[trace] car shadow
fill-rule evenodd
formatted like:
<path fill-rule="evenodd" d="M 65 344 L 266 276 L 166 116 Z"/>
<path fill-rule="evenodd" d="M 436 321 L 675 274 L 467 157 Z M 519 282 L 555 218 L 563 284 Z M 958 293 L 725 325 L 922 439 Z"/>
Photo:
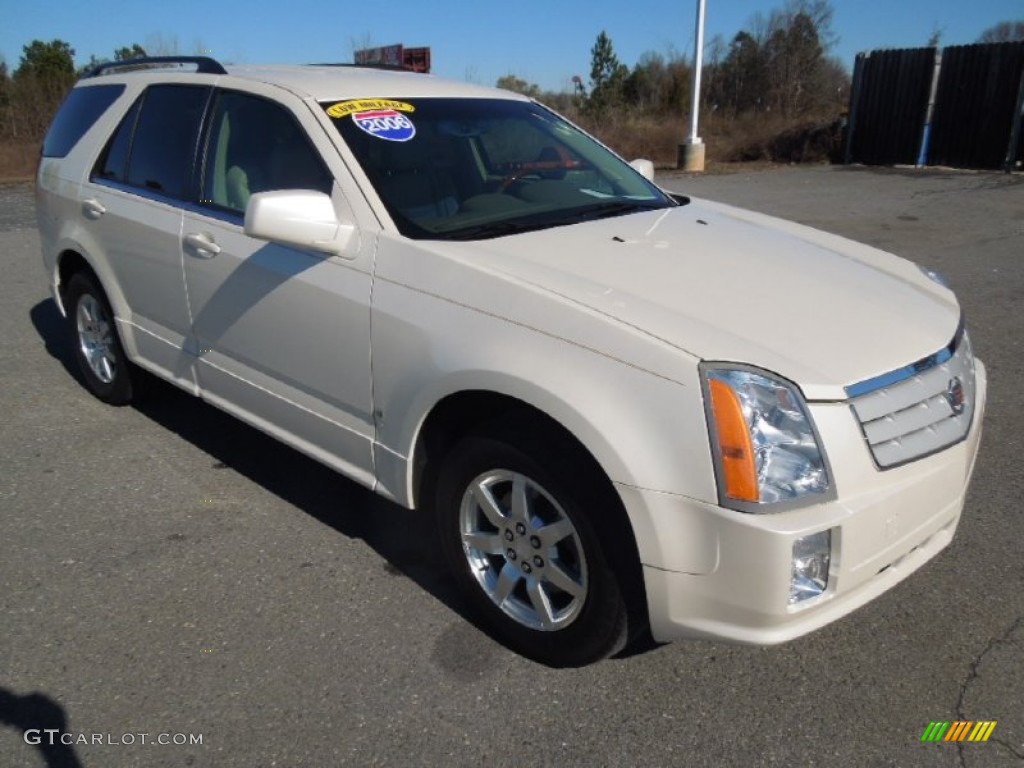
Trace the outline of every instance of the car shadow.
<path fill-rule="evenodd" d="M 464 603 L 435 545 L 436 535 L 429 514 L 412 511 L 387 500 L 290 447 L 168 383 L 148 375 L 142 398 L 131 407 L 212 457 L 214 468 L 233 470 L 346 537 L 363 540 L 384 559 L 384 570 L 392 575 L 408 577 L 464 619 L 483 629 Z M 45 345 L 45 349 L 77 381 L 85 386 L 68 341 L 63 319 L 52 300 L 44 300 L 30 309 L 30 319 Z"/>
<path fill-rule="evenodd" d="M 65 320 L 61 315 L 55 302 L 49 298 L 36 304 L 29 312 L 30 320 L 44 344 L 47 353 L 62 365 L 66 372 L 81 385 L 86 385 L 72 354 L 67 335 Z"/>
<path fill-rule="evenodd" d="M 146 397 L 131 407 L 186 440 L 213 458 L 215 469 L 229 468 L 346 537 L 363 540 L 385 560 L 385 570 L 393 575 L 406 575 L 458 613 L 463 611 L 453 583 L 449 585 L 444 563 L 433 545 L 435 536 L 429 515 L 407 509 L 383 498 L 296 450 L 166 382 L 154 379 L 146 385 Z"/>

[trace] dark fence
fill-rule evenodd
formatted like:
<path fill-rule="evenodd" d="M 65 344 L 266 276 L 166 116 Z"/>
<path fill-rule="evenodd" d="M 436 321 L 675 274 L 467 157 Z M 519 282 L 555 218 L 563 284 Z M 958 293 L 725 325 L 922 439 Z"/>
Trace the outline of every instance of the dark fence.
<path fill-rule="evenodd" d="M 923 132 L 923 117 L 927 110 L 935 62 L 936 48 L 923 48 L 871 52 L 858 54 L 855 67 L 847 139 L 847 161 L 875 165 L 914 164 L 917 160 Z"/>
<path fill-rule="evenodd" d="M 1019 42 L 948 47 L 939 51 L 934 48 L 875 51 L 858 54 L 855 65 L 845 157 L 847 163 L 936 165 L 985 169 L 1020 169 L 1024 155 L 1024 41 Z"/>

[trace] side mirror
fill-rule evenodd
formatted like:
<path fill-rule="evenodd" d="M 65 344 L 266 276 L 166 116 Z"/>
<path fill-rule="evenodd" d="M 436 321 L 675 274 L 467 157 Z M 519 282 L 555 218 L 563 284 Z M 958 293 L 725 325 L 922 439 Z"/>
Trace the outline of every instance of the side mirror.
<path fill-rule="evenodd" d="M 653 182 L 654 180 L 655 169 L 652 161 L 645 159 L 634 159 L 629 164 L 632 168 L 640 173 L 646 179 Z"/>
<path fill-rule="evenodd" d="M 302 190 L 281 190 L 252 194 L 247 205 L 244 220 L 244 231 L 249 236 L 265 240 L 336 255 L 342 254 L 355 232 L 355 226 L 342 224 L 338 219 L 329 196 L 321 192 Z"/>

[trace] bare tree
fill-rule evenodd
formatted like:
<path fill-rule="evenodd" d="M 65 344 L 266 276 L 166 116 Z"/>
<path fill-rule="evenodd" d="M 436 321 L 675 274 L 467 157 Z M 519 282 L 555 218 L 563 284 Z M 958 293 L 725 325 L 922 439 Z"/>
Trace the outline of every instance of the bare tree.
<path fill-rule="evenodd" d="M 176 35 L 165 36 L 161 33 L 153 33 L 147 37 L 144 48 L 151 56 L 175 56 L 181 54 L 178 38 Z"/>
<path fill-rule="evenodd" d="M 783 13 L 790 25 L 797 15 L 802 15 L 810 21 L 817 34 L 818 40 L 824 52 L 831 50 L 839 41 L 839 37 L 832 28 L 834 13 L 830 0 L 787 0 Z"/>
<path fill-rule="evenodd" d="M 353 63 L 356 57 L 356 52 L 359 51 L 379 47 L 375 41 L 373 35 L 369 32 L 364 32 L 362 35 L 350 37 L 350 44 L 352 56 Z"/>
<path fill-rule="evenodd" d="M 1003 21 L 989 28 L 982 32 L 978 39 L 978 43 L 987 43 L 1010 42 L 1024 40 L 1024 20 L 1019 20 L 1015 21 Z"/>
<path fill-rule="evenodd" d="M 212 56 L 214 53 L 213 49 L 201 38 L 196 37 L 193 42 L 191 49 L 191 55 L 204 56 Z"/>
<path fill-rule="evenodd" d="M 828 57 L 827 52 L 838 40 L 831 28 L 833 13 L 829 0 L 788 0 L 783 7 L 771 11 L 768 15 L 756 14 L 745 29 L 736 34 L 719 64 L 708 66 L 708 94 L 710 103 L 732 115 L 754 112 L 771 112 L 786 117 L 798 117 L 836 107 L 845 96 L 848 77 L 840 61 Z"/>

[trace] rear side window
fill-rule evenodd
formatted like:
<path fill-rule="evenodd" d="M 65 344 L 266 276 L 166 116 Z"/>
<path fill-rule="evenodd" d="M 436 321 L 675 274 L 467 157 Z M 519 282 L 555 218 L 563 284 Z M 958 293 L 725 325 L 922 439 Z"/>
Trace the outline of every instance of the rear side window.
<path fill-rule="evenodd" d="M 127 182 L 127 172 L 130 147 L 142 101 L 140 97 L 122 120 L 97 163 L 95 174 L 102 178 L 123 183 Z"/>
<path fill-rule="evenodd" d="M 43 156 L 60 158 L 66 156 L 81 138 L 120 95 L 125 89 L 124 84 L 106 84 L 94 86 L 74 88 L 69 94 L 60 107 L 45 137 L 43 145 Z"/>

